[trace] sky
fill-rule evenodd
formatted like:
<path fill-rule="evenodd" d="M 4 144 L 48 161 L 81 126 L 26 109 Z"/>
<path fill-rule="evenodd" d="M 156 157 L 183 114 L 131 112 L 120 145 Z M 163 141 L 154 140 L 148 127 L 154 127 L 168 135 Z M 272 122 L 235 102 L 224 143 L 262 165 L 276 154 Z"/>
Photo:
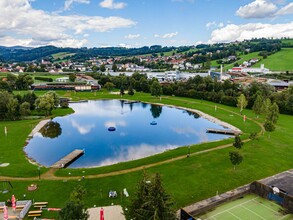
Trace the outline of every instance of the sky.
<path fill-rule="evenodd" d="M 200 43 L 214 43 L 240 41 L 247 39 L 264 37 L 269 38 L 293 37 L 293 0 L 0 0 L 0 46 L 22 46 L 35 47 L 49 45 L 61 47 L 107 47 L 111 46 L 138 47 L 155 45 L 172 46 L 196 45 Z"/>

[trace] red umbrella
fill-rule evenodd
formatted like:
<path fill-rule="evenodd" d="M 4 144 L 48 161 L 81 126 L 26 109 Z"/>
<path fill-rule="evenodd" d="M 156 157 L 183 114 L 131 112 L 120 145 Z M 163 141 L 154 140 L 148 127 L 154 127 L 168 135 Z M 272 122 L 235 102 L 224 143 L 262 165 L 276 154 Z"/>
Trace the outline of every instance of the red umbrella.
<path fill-rule="evenodd" d="M 102 207 L 100 210 L 100 220 L 104 220 L 104 209 Z"/>
<path fill-rule="evenodd" d="M 4 204 L 4 220 L 8 220 L 8 211 L 6 206 Z"/>
<path fill-rule="evenodd" d="M 15 212 L 16 208 L 16 200 L 14 195 L 12 195 L 12 200 L 11 198 L 12 203 L 12 207 Z"/>

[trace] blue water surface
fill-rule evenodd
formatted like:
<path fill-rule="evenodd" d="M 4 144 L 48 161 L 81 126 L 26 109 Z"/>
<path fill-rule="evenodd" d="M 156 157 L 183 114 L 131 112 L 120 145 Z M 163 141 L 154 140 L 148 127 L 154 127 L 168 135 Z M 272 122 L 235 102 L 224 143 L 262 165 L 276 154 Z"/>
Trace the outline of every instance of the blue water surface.
<path fill-rule="evenodd" d="M 141 158 L 182 146 L 223 139 L 230 136 L 216 134 L 206 133 L 206 128 L 214 128 L 223 129 L 225 128 L 208 120 L 200 117 L 196 114 L 185 110 L 163 106 L 162 107 L 144 103 L 131 103 L 119 100 L 102 100 L 98 101 L 91 101 L 83 103 L 74 103 L 69 106 L 74 109 L 75 113 L 67 116 L 54 118 L 52 122 L 58 122 L 62 130 L 61 134 L 55 138 L 43 136 L 40 132 L 36 133 L 25 148 L 28 157 L 33 159 L 40 164 L 49 167 L 60 159 L 76 149 L 84 149 L 86 153 L 69 166 L 72 168 L 93 167 L 108 165 Z M 108 131 L 108 127 L 115 127 L 116 131 Z"/>

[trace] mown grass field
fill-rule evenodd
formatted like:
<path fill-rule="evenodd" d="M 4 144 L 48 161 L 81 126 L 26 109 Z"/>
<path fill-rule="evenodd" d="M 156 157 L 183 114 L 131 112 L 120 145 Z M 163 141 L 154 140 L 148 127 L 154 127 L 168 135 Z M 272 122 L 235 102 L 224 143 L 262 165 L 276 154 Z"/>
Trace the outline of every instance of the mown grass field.
<path fill-rule="evenodd" d="M 256 140 L 245 143 L 241 151 L 245 160 L 234 170 L 228 155 L 229 151 L 234 150 L 233 147 L 226 148 L 195 155 L 155 166 L 145 169 L 151 175 L 157 172 L 161 174 L 164 185 L 168 193 L 172 195 L 175 201 L 176 208 L 182 207 L 192 203 L 215 195 L 251 182 L 292 168 L 293 164 L 292 138 L 293 122 L 293 116 L 280 115 L 276 131 L 270 134 L 265 133 Z M 187 147 L 181 148 L 161 154 L 136 161 L 105 167 L 89 169 L 66 169 L 58 172 L 59 180 L 38 180 L 38 173 L 37 166 L 28 163 L 23 152 L 25 141 L 32 128 L 39 121 L 31 120 L 30 121 L 0 122 L 0 148 L 1 152 L 0 163 L 10 163 L 9 167 L 0 167 L 0 179 L 10 179 L 14 187 L 9 194 L 2 196 L 0 200 L 6 200 L 13 193 L 20 199 L 25 193 L 28 198 L 33 198 L 38 201 L 48 201 L 50 207 L 62 207 L 67 200 L 70 193 L 76 185 L 81 184 L 85 186 L 88 192 L 85 203 L 89 206 L 104 206 L 112 203 L 127 206 L 130 200 L 120 196 L 121 189 L 126 188 L 132 198 L 136 185 L 143 171 L 141 170 L 105 177 L 99 176 L 87 176 L 91 174 L 102 174 L 145 165 L 187 154 Z M 148 94 L 137 93 L 132 97 L 126 95 L 122 98 L 148 102 L 168 104 L 201 110 L 239 128 L 244 132 L 241 139 L 246 139 L 251 132 L 262 131 L 256 121 L 262 122 L 262 118 L 256 120 L 252 111 L 244 109 L 244 114 L 250 119 L 244 122 L 237 108 L 217 104 L 217 111 L 214 110 L 215 103 L 186 98 L 172 97 L 162 97 L 161 101 L 157 98 L 152 97 Z M 120 99 L 121 96 L 102 91 L 95 93 L 60 92 L 61 96 L 70 97 L 74 100 L 91 99 Z M 228 143 L 234 141 L 230 139 L 224 141 L 199 144 L 191 147 L 192 153 Z M 30 193 L 26 190 L 27 184 L 36 183 L 41 187 L 37 191 Z M 119 196 L 115 199 L 109 199 L 107 194 L 111 190 L 116 190 Z M 8 126 L 8 137 L 4 136 L 4 126 Z M 42 167 L 40 172 L 44 173 L 47 169 Z M 8 177 L 24 177 L 17 180 Z M 79 180 L 83 174 L 86 180 Z M 76 179 L 66 179 L 76 175 Z M 34 175 L 34 179 L 25 179 Z M 51 217 L 51 214 L 43 216 Z"/>
<path fill-rule="evenodd" d="M 281 51 L 278 52 L 267 57 L 266 59 L 262 59 L 262 61 L 254 65 L 254 67 L 259 67 L 261 63 L 265 65 L 265 68 L 269 68 L 270 70 L 277 71 L 293 71 L 293 58 L 292 60 L 293 54 L 293 48 L 282 48 Z"/>

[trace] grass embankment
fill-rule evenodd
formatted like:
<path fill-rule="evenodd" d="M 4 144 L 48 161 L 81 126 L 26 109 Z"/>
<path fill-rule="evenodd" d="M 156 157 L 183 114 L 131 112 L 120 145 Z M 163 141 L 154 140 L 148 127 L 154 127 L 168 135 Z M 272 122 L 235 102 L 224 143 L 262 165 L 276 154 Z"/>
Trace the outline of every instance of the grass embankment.
<path fill-rule="evenodd" d="M 261 63 L 265 65 L 265 68 L 267 68 L 273 71 L 293 71 L 293 64 L 292 60 L 293 54 L 293 48 L 282 48 L 281 51 L 278 52 L 269 56 L 265 59 L 261 59 L 263 60 L 257 64 L 254 65 L 254 67 L 259 67 Z"/>
<path fill-rule="evenodd" d="M 178 208 L 200 200 L 226 191 L 251 182 L 289 169 L 293 167 L 293 153 L 292 148 L 293 142 L 291 138 L 293 126 L 293 116 L 280 115 L 276 131 L 270 134 L 266 133 L 256 140 L 245 143 L 241 151 L 245 160 L 234 171 L 228 156 L 229 151 L 234 150 L 233 147 L 226 148 L 195 155 L 145 169 L 152 175 L 157 172 L 161 174 L 164 186 L 174 199 Z M 120 203 L 127 205 L 129 200 L 124 198 L 121 202 L 120 193 L 126 187 L 132 198 L 136 184 L 141 175 L 142 170 L 119 175 L 88 179 L 87 174 L 105 173 L 123 168 L 133 167 L 166 159 L 186 154 L 187 147 L 140 160 L 102 168 L 71 170 L 63 170 L 57 174 L 69 176 L 76 175 L 85 176 L 85 180 L 69 180 L 65 182 L 48 180 L 12 181 L 14 187 L 11 191 L 19 198 L 25 193 L 32 199 L 49 201 L 50 207 L 62 207 L 72 189 L 79 184 L 83 184 L 87 190 L 86 204 L 90 206 L 96 205 L 101 206 Z M 217 104 L 217 111 L 214 110 L 215 103 L 185 98 L 171 97 L 163 97 L 161 101 L 146 94 L 136 93 L 133 97 L 127 96 L 122 97 L 137 100 L 158 103 L 169 104 L 198 109 L 240 128 L 245 133 L 242 138 L 247 137 L 250 132 L 260 131 L 260 127 L 253 121 L 248 120 L 244 123 L 238 109 Z M 29 164 L 24 158 L 22 147 L 26 138 L 25 132 L 29 134 L 30 130 L 24 132 L 23 128 L 27 127 L 26 123 L 37 123 L 34 121 L 20 121 L 11 123 L 10 133 L 13 137 L 4 145 L 0 145 L 1 152 L 5 153 L 6 162 L 11 163 L 10 167 L 0 168 L 0 176 L 7 176 L 9 168 L 12 176 L 37 176 L 37 168 Z M 61 94 L 76 100 L 87 99 L 120 98 L 120 96 L 101 92 L 96 93 L 82 93 L 66 92 Z M 214 147 L 225 143 L 214 142 L 191 146 L 191 153 L 204 149 Z M 34 181 L 41 187 L 35 193 L 26 192 L 26 186 Z M 117 199 L 108 199 L 108 190 L 116 190 L 119 195 Z M 243 110 L 248 118 L 255 120 L 255 115 L 249 110 Z M 0 129 L 3 129 L 5 122 L 0 122 Z M 5 137 L 0 136 L 2 144 Z M 13 147 L 15 151 L 9 151 Z"/>

